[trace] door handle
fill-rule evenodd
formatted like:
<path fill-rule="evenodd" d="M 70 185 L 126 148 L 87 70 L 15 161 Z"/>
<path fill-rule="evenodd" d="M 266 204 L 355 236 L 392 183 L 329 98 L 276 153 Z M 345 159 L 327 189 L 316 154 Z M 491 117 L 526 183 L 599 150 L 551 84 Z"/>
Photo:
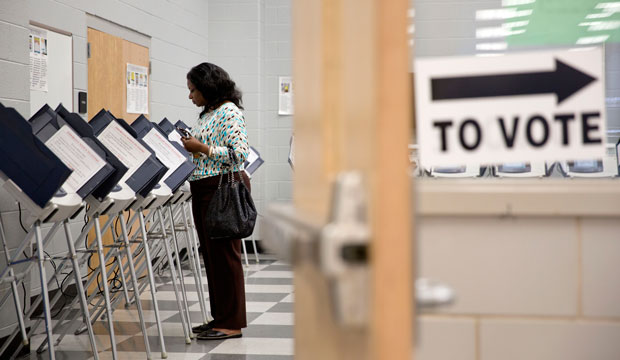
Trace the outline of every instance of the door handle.
<path fill-rule="evenodd" d="M 367 222 L 365 192 L 360 174 L 353 172 L 340 174 L 334 184 L 334 190 L 332 194 L 330 217 L 328 221 L 316 221 L 296 210 L 293 204 L 276 204 L 269 207 L 261 228 L 263 243 L 280 257 L 294 265 L 302 261 L 314 263 L 329 281 L 332 311 L 336 320 L 342 325 L 355 327 L 365 325 L 368 321 L 369 278 L 368 267 L 368 247 L 370 232 Z"/>

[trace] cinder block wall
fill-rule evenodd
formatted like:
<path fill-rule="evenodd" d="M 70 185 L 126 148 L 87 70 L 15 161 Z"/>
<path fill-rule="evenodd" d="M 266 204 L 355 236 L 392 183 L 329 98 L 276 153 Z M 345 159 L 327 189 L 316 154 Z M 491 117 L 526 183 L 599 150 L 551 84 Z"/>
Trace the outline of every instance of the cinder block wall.
<path fill-rule="evenodd" d="M 620 231 L 619 218 L 559 217 L 423 216 L 418 219 L 418 275 L 441 281 L 451 286 L 456 291 L 456 299 L 451 305 L 419 313 L 418 325 L 418 351 L 416 360 L 442 360 L 446 359 L 481 360 L 515 360 L 519 359 L 580 360 L 584 359 L 611 360 L 620 358 L 620 287 L 616 286 L 620 280 L 620 242 L 617 235 Z"/>
<path fill-rule="evenodd" d="M 36 0 L 22 1 L 0 0 L 0 94 L 0 100 L 5 106 L 14 107 L 26 118 L 30 117 L 29 60 L 28 46 L 29 22 L 34 21 L 72 33 L 73 43 L 73 79 L 74 101 L 77 105 L 77 91 L 87 91 L 87 39 L 88 13 L 134 31 L 147 35 L 151 38 L 150 53 L 152 68 L 150 87 L 150 115 L 152 120 L 158 121 L 164 117 L 174 120 L 182 119 L 192 124 L 199 112 L 188 99 L 185 76 L 190 67 L 206 59 L 208 54 L 208 2 L 201 0 L 111 0 L 107 1 L 85 0 Z M 4 191 L 0 190 L 0 213 L 11 250 L 23 239 L 24 233 L 19 224 L 19 214 L 17 204 Z M 12 300 L 0 309 L 0 338 L 15 328 L 16 320 Z M 61 229 L 46 250 L 52 255 L 67 249 Z M 84 221 L 79 217 L 71 222 L 72 231 L 78 235 Z M 34 280 L 32 286 L 33 293 L 39 292 L 40 285 Z M 5 267 L 4 254 L 0 252 L 0 269 Z M 0 297 L 8 288 L 7 284 L 0 286 Z M 48 265 L 48 275 L 53 269 Z"/>
<path fill-rule="evenodd" d="M 263 147 L 263 136 L 262 129 L 263 119 L 260 89 L 262 78 L 261 66 L 262 18 L 263 1 L 255 0 L 210 0 L 209 5 L 209 13 L 208 24 L 210 36 L 208 46 L 210 56 L 206 60 L 222 67 L 227 71 L 243 93 L 243 100 L 244 112 L 250 145 L 260 152 Z M 264 197 L 264 166 L 254 176 L 251 181 L 253 198 L 259 210 L 262 208 Z"/>
<path fill-rule="evenodd" d="M 242 90 L 250 144 L 259 151 L 266 163 L 252 177 L 252 192 L 260 215 L 264 212 L 266 204 L 272 201 L 284 201 L 292 199 L 292 171 L 288 163 L 289 143 L 293 127 L 293 117 L 278 115 L 278 76 L 291 76 L 292 59 L 291 42 L 292 35 L 291 20 L 291 0 L 209 0 L 209 61 L 218 64 L 228 71 Z M 261 220 L 260 216 L 254 236 L 259 236 Z"/>

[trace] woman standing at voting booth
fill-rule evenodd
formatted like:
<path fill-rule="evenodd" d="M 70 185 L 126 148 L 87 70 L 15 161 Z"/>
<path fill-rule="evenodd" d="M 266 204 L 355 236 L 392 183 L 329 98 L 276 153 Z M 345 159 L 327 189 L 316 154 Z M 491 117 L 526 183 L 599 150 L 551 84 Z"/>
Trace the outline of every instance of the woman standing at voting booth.
<path fill-rule="evenodd" d="M 210 307 L 213 320 L 208 323 L 192 328 L 193 332 L 198 333 L 197 339 L 212 340 L 241 337 L 241 329 L 247 326 L 243 271 L 241 259 L 241 239 L 229 240 L 211 239 L 205 225 L 205 221 L 209 216 L 207 208 L 217 189 L 220 181 L 226 181 L 231 171 L 229 149 L 234 151 L 236 161 L 231 168 L 236 179 L 241 178 L 249 190 L 250 186 L 249 179 L 243 170 L 243 164 L 249 153 L 249 148 L 244 117 L 241 111 L 241 93 L 226 71 L 216 65 L 209 63 L 201 63 L 190 70 L 187 75 L 187 84 L 189 91 L 189 98 L 196 106 L 203 107 L 196 126 L 191 129 L 191 137 L 182 138 L 185 148 L 192 153 L 196 168 L 189 180 L 192 194 L 192 207 L 207 275 Z"/>

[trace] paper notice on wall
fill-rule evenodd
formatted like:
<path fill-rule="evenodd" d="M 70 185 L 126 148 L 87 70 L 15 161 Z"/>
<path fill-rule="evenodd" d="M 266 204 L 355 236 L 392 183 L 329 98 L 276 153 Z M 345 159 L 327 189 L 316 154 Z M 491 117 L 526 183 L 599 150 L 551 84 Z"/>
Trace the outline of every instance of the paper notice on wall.
<path fill-rule="evenodd" d="M 291 77 L 279 77 L 279 85 L 278 90 L 279 96 L 279 100 L 278 115 L 293 115 L 293 86 Z"/>
<path fill-rule="evenodd" d="M 47 140 L 45 144 L 59 159 L 73 171 L 61 188 L 68 193 L 75 193 L 84 185 L 101 169 L 106 165 L 105 161 L 89 146 L 84 142 L 78 134 L 73 131 L 70 127 L 65 125 Z"/>
<path fill-rule="evenodd" d="M 143 141 L 155 152 L 158 159 L 169 169 L 162 179 L 164 180 L 168 178 L 181 164 L 187 160 L 186 156 L 182 154 L 171 144 L 169 140 L 165 137 L 156 129 L 152 129 L 143 137 Z"/>
<path fill-rule="evenodd" d="M 123 164 L 128 168 L 128 170 L 120 181 L 121 182 L 125 182 L 149 157 L 152 154 L 119 124 L 113 120 L 97 137 Z"/>
<path fill-rule="evenodd" d="M 48 66 L 48 45 L 47 30 L 30 29 L 29 43 L 30 63 L 30 89 L 40 91 L 48 92 L 48 86 L 47 82 L 48 78 L 47 72 Z"/>
<path fill-rule="evenodd" d="M 146 67 L 135 65 L 127 63 L 126 79 L 127 107 L 126 112 L 136 114 L 148 114 L 148 68 Z"/>

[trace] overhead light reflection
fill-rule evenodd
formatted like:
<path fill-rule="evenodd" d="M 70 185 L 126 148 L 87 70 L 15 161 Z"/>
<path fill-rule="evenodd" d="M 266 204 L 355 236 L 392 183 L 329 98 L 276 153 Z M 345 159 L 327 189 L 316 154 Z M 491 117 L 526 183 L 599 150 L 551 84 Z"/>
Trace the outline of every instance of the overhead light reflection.
<path fill-rule="evenodd" d="M 600 31 L 615 30 L 620 28 L 620 21 L 602 21 L 600 22 L 596 22 L 592 24 L 588 27 L 587 31 Z"/>
<path fill-rule="evenodd" d="M 602 43 L 606 41 L 610 36 L 611 35 L 602 35 L 598 36 L 582 37 L 577 40 L 576 44 L 581 45 L 593 44 Z"/>
<path fill-rule="evenodd" d="M 519 10 L 516 8 L 505 8 L 503 9 L 491 9 L 477 10 L 475 14 L 476 20 L 502 20 L 520 17 L 530 16 L 534 10 L 529 9 Z"/>
<path fill-rule="evenodd" d="M 620 11 L 620 1 L 615 1 L 617 2 L 599 3 L 594 7 L 597 9 L 604 9 L 607 11 L 611 10 L 616 12 Z"/>
<path fill-rule="evenodd" d="M 476 50 L 481 51 L 500 51 L 505 50 L 508 48 L 508 44 L 505 42 L 489 42 L 485 43 L 480 43 L 476 44 Z"/>
<path fill-rule="evenodd" d="M 611 16 L 615 13 L 613 12 L 604 12 L 602 13 L 588 14 L 586 17 L 586 19 L 593 19 L 606 18 Z"/>
<path fill-rule="evenodd" d="M 523 21 L 517 21 L 504 23 L 502 26 L 509 28 L 521 27 L 526 26 L 529 24 L 529 20 L 525 20 Z"/>
<path fill-rule="evenodd" d="M 525 29 L 513 30 L 507 27 L 487 27 L 485 28 L 480 28 L 476 29 L 476 38 L 484 39 L 485 38 L 497 38 L 515 35 L 521 34 L 525 32 Z"/>
<path fill-rule="evenodd" d="M 576 47 L 578 48 L 573 48 L 567 49 L 570 51 L 588 51 L 596 49 L 595 47 Z"/>

